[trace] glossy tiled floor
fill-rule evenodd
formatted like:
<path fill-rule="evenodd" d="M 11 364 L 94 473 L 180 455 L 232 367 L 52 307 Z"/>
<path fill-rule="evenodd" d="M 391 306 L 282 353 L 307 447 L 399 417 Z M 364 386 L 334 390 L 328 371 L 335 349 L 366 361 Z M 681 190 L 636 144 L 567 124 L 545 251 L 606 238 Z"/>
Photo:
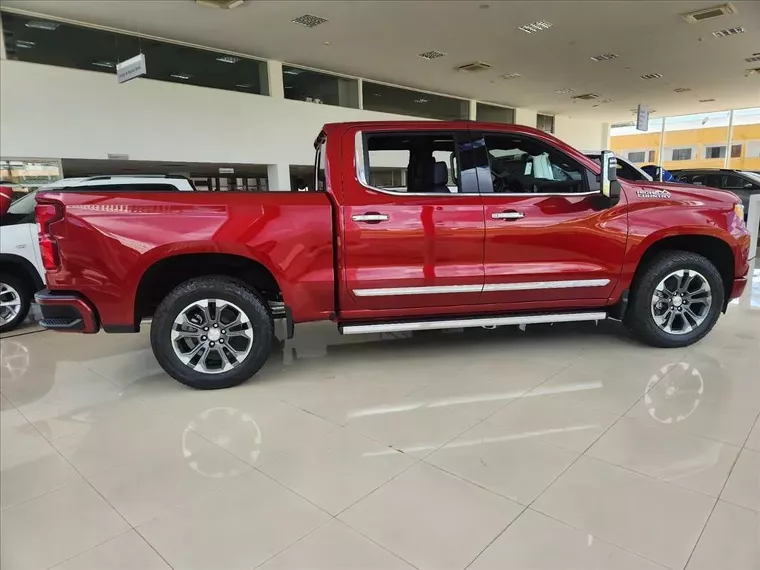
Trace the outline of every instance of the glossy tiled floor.
<path fill-rule="evenodd" d="M 202 392 L 187 389 L 163 375 L 151 354 L 147 334 L 80 336 L 26 330 L 1 342 L 1 567 L 5 570 L 166 570 L 417 569 L 706 570 L 758 570 L 760 559 L 760 291 L 732 307 L 707 339 L 689 349 L 665 351 L 637 345 L 617 324 L 467 331 L 376 337 L 339 337 L 329 325 L 300 326 L 297 339 L 280 347 L 257 378 L 231 391 Z"/>

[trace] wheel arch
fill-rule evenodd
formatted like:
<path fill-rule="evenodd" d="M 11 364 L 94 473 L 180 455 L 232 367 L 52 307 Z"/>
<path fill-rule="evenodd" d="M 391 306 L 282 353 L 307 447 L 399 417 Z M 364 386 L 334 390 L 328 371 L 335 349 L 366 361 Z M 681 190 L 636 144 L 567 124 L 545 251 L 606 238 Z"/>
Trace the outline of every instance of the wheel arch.
<path fill-rule="evenodd" d="M 247 256 L 232 253 L 212 252 L 184 252 L 157 260 L 142 273 L 135 290 L 134 311 L 134 330 L 138 330 L 141 319 L 152 315 L 162 299 L 178 285 L 190 279 L 201 277 L 218 276 L 233 280 L 256 289 L 265 301 L 282 301 L 282 290 L 275 276 L 264 264 Z"/>
<path fill-rule="evenodd" d="M 45 284 L 33 264 L 27 259 L 21 256 L 3 253 L 0 256 L 0 271 L 7 271 L 23 279 L 28 286 L 30 295 L 44 288 Z"/>
<path fill-rule="evenodd" d="M 631 290 L 633 290 L 639 278 L 657 255 L 664 251 L 687 251 L 701 255 L 709 260 L 716 268 L 721 276 L 724 289 L 724 312 L 727 306 L 734 282 L 735 262 L 733 249 L 726 240 L 711 234 L 681 234 L 666 236 L 651 242 L 641 254 L 635 269 L 631 283 Z"/>

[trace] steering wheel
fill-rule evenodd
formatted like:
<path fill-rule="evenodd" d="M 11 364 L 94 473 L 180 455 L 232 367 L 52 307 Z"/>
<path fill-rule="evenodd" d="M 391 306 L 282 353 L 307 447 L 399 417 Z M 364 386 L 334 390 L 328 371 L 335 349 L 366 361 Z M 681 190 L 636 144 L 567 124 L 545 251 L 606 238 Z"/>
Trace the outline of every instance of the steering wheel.
<path fill-rule="evenodd" d="M 494 193 L 519 193 L 523 192 L 523 186 L 519 178 L 507 170 L 499 173 L 492 169 L 491 170 Z"/>

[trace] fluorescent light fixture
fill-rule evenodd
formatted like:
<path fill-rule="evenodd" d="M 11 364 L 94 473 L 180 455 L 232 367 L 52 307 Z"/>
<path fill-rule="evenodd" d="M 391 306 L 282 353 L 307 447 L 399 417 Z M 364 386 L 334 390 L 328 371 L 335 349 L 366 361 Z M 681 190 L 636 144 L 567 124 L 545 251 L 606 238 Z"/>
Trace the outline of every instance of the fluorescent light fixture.
<path fill-rule="evenodd" d="M 423 59 L 430 60 L 446 56 L 446 53 L 434 50 L 431 50 L 418 54 L 418 57 Z"/>
<path fill-rule="evenodd" d="M 33 48 L 36 44 L 34 41 L 17 40 L 15 44 L 17 48 L 28 49 L 29 49 Z"/>
<path fill-rule="evenodd" d="M 518 78 L 522 77 L 522 75 L 518 73 L 509 73 L 507 74 L 502 74 L 500 77 L 505 80 L 515 79 Z"/>
<path fill-rule="evenodd" d="M 170 74 L 171 77 L 183 80 L 187 80 L 191 78 L 191 75 L 181 74 Z"/>
<path fill-rule="evenodd" d="M 237 63 L 241 59 L 239 57 L 229 56 L 220 56 L 222 57 L 217 57 L 216 60 L 217 61 L 224 63 L 231 64 Z"/>
<path fill-rule="evenodd" d="M 413 102 L 421 104 L 429 102 L 429 99 L 423 98 L 425 97 L 421 97 L 413 100 L 415 101 Z"/>
<path fill-rule="evenodd" d="M 96 61 L 92 62 L 93 67 L 94 66 L 106 68 L 114 68 L 115 66 L 115 62 L 107 61 L 104 60 L 100 61 Z"/>
<path fill-rule="evenodd" d="M 596 62 L 606 61 L 619 58 L 619 55 L 614 53 L 606 53 L 608 54 L 603 54 L 591 57 L 590 59 Z"/>
<path fill-rule="evenodd" d="M 287 69 L 283 71 L 283 74 L 296 76 L 302 73 L 302 70 L 296 69 Z"/>
<path fill-rule="evenodd" d="M 252 87 L 252 84 L 236 84 L 236 87 L 243 88 L 243 89 L 247 89 Z"/>
<path fill-rule="evenodd" d="M 659 73 L 651 73 L 649 74 L 644 74 L 639 77 L 643 80 L 649 80 L 661 78 L 663 77 L 663 75 Z"/>
<path fill-rule="evenodd" d="M 526 24 L 518 27 L 518 29 L 526 33 L 531 34 L 546 30 L 553 27 L 552 23 L 545 21 L 537 21 L 532 23 Z"/>
<path fill-rule="evenodd" d="M 324 18 L 310 14 L 305 14 L 290 21 L 292 22 L 310 28 L 316 27 L 324 23 L 328 22 L 328 20 Z"/>
<path fill-rule="evenodd" d="M 713 31 L 712 34 L 714 37 L 719 38 L 741 34 L 745 32 L 745 30 L 742 26 L 726 29 L 718 31 Z"/>
<path fill-rule="evenodd" d="M 565 88 L 563 89 L 559 89 L 554 91 L 555 94 L 563 95 L 566 94 L 570 94 L 575 92 L 575 90 L 571 88 Z"/>
<path fill-rule="evenodd" d="M 42 20 L 32 20 L 26 23 L 26 27 L 51 31 L 56 30 L 60 25 L 60 23 L 52 21 Z"/>

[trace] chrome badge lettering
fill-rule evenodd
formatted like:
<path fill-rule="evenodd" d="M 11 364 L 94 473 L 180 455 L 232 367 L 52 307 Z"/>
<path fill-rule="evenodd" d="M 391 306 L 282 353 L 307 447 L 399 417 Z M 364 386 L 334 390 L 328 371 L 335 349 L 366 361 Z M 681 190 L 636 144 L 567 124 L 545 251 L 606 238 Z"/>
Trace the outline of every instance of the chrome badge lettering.
<path fill-rule="evenodd" d="M 641 198 L 655 198 L 668 199 L 672 196 L 668 191 L 664 190 L 637 190 L 637 196 Z"/>

